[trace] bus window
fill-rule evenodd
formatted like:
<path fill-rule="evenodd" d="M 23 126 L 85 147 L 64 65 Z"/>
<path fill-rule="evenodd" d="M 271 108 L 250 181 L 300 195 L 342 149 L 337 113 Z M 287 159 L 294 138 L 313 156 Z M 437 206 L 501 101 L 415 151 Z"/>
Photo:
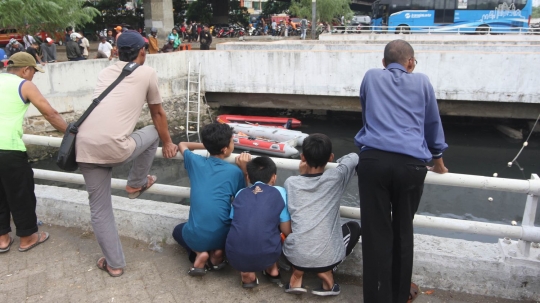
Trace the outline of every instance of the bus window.
<path fill-rule="evenodd" d="M 466 9 L 469 10 L 475 10 L 476 8 L 477 0 L 469 0 L 467 1 L 467 5 Z"/>
<path fill-rule="evenodd" d="M 433 1 L 429 0 L 412 0 L 411 9 L 418 10 L 428 10 L 433 9 Z"/>

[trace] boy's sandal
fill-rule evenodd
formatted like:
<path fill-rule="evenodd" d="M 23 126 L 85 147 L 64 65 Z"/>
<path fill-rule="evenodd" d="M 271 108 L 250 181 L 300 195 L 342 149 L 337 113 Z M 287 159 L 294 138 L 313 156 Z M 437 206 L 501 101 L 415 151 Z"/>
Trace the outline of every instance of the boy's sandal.
<path fill-rule="evenodd" d="M 142 186 L 140 190 L 132 193 L 128 193 L 128 198 L 131 199 L 135 199 L 137 198 L 143 193 L 147 190 L 153 185 L 154 185 L 157 180 L 157 176 L 153 175 L 148 175 L 147 177 L 148 181 L 152 180 L 151 181 L 150 185 L 148 185 L 148 182 Z"/>
<path fill-rule="evenodd" d="M 264 271 L 263 269 L 262 274 L 267 277 L 270 282 L 275 283 L 281 283 L 281 276 L 279 272 L 278 275 L 274 276 L 270 275 L 265 269 Z"/>
<path fill-rule="evenodd" d="M 192 267 L 188 272 L 189 275 L 192 276 L 204 276 L 206 274 L 207 270 L 204 268 L 198 268 Z"/>
<path fill-rule="evenodd" d="M 254 288 L 258 286 L 259 284 L 259 282 L 257 278 L 252 282 L 248 283 L 243 283 L 245 282 L 241 281 L 241 284 L 243 288 Z"/>
<path fill-rule="evenodd" d="M 304 287 L 303 285 L 300 287 L 291 287 L 290 283 L 288 283 L 285 287 L 285 292 L 291 294 L 298 294 L 296 295 L 307 293 L 307 291 Z"/>
<path fill-rule="evenodd" d="M 222 269 L 227 265 L 227 261 L 224 259 L 221 263 L 217 265 L 213 265 L 213 264 L 210 260 L 210 258 L 209 258 L 206 264 L 206 269 L 209 271 L 217 271 Z"/>
<path fill-rule="evenodd" d="M 413 301 L 417 298 L 420 291 L 419 287 L 414 283 L 411 283 L 410 292 L 409 297 L 407 303 L 411 303 Z"/>
<path fill-rule="evenodd" d="M 10 240 L 8 245 L 4 248 L 0 248 L 0 253 L 4 253 L 9 251 L 14 241 L 14 238 L 10 237 Z"/>
<path fill-rule="evenodd" d="M 122 268 L 120 272 L 120 273 L 115 274 L 110 271 L 107 265 L 107 262 L 105 257 L 100 257 L 102 258 L 98 259 L 97 264 L 96 264 L 98 268 L 106 272 L 112 277 L 120 277 L 124 272 Z M 103 261 L 100 266 L 100 260 L 102 260 L 103 258 Z"/>

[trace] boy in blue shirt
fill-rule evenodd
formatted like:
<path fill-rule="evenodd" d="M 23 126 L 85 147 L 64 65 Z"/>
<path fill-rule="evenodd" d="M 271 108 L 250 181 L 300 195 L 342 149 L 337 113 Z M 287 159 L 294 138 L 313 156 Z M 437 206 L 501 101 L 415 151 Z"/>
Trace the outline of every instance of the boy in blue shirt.
<path fill-rule="evenodd" d="M 188 173 L 191 185 L 189 218 L 187 222 L 176 226 L 173 232 L 174 239 L 187 250 L 189 259 L 193 264 L 188 274 L 194 276 L 203 276 L 207 270 L 218 270 L 225 266 L 223 251 L 231 220 L 230 217 L 231 201 L 236 193 L 245 186 L 244 174 L 240 168 L 223 160 L 230 156 L 234 148 L 232 128 L 226 124 L 214 123 L 202 128 L 200 132 L 202 143 L 182 142 L 178 146 L 184 158 L 184 166 Z M 208 158 L 192 153 L 193 149 L 207 149 L 210 155 Z"/>
<path fill-rule="evenodd" d="M 258 157 L 249 161 L 251 157 L 248 153 L 243 153 L 239 158 L 239 164 L 247 163 L 248 181 L 254 185 L 238 192 L 232 204 L 230 218 L 232 219 L 231 226 L 226 242 L 226 253 L 230 264 L 237 270 L 241 272 L 242 288 L 253 288 L 259 284 L 255 272 L 260 271 L 269 278 L 271 282 L 279 283 L 281 278 L 278 270 L 277 261 L 281 255 L 282 247 L 280 232 L 287 236 L 291 231 L 290 216 L 287 207 L 286 192 L 284 188 L 275 186 L 277 169 L 275 163 L 268 157 Z"/>

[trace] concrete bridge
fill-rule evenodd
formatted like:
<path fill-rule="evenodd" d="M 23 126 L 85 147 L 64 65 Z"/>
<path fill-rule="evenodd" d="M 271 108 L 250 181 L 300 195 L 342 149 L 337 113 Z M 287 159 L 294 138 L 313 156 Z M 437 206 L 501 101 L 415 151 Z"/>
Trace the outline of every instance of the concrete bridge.
<path fill-rule="evenodd" d="M 427 74 L 434 87 L 442 115 L 535 119 L 540 111 L 540 89 L 537 72 L 540 36 L 517 36 L 419 35 L 361 35 L 337 35 L 321 36 L 321 41 L 278 40 L 267 42 L 242 42 L 218 44 L 216 51 L 186 51 L 167 54 L 147 55 L 147 64 L 157 70 L 162 94 L 167 102 L 176 102 L 170 106 L 179 118 L 183 115 L 180 110 L 185 94 L 188 61 L 195 65 L 200 63 L 203 82 L 202 90 L 206 93 L 206 99 L 216 105 L 311 110 L 361 111 L 358 97 L 360 83 L 365 72 L 371 68 L 380 68 L 384 45 L 392 39 L 401 38 L 409 40 L 415 48 L 418 65 L 415 71 Z M 113 63 L 105 59 L 79 62 L 67 62 L 47 65 L 45 74 L 37 74 L 34 81 L 54 107 L 64 113 L 82 112 L 89 104 L 99 71 Z M 40 115 L 34 108 L 27 113 L 29 117 Z"/>

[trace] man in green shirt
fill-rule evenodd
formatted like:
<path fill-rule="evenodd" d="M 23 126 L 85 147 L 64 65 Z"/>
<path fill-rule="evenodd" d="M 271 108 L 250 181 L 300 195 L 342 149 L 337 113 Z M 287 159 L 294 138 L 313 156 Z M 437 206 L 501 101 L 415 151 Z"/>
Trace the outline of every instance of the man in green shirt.
<path fill-rule="evenodd" d="M 9 235 L 11 231 L 10 216 L 12 216 L 16 229 L 16 235 L 20 237 L 19 251 L 26 251 L 46 241 L 49 237 L 48 232 L 38 232 L 37 219 L 35 212 L 36 204 L 36 198 L 34 192 L 33 172 L 29 164 L 25 146 L 22 140 L 23 129 L 22 128 L 24 116 L 31 102 L 38 109 L 45 119 L 51 123 L 58 131 L 64 133 L 67 125 L 63 118 L 54 110 L 35 85 L 31 81 L 37 71 L 44 72 L 31 55 L 25 52 L 19 52 L 8 59 L 7 72 L 0 74 L 0 253 L 9 252 L 14 239 Z"/>

